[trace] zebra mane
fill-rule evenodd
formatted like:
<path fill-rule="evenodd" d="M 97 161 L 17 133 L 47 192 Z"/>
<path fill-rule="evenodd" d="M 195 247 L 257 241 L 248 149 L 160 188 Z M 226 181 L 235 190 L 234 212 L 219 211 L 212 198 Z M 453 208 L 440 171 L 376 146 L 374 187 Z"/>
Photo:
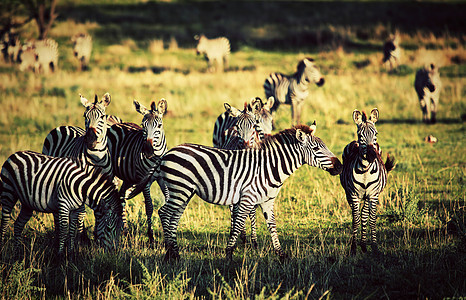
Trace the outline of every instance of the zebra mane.
<path fill-rule="evenodd" d="M 263 149 L 267 148 L 267 146 L 275 143 L 276 142 L 280 142 L 280 143 L 284 140 L 286 140 L 288 144 L 295 144 L 299 141 L 296 138 L 296 132 L 298 129 L 302 131 L 306 134 L 311 135 L 313 131 L 308 125 L 300 124 L 302 125 L 297 125 L 291 128 L 285 129 L 275 134 L 267 136 L 261 141 L 258 143 L 259 149 Z"/>
<path fill-rule="evenodd" d="M 113 178 L 108 174 L 104 173 L 102 167 L 89 164 L 85 164 L 82 160 L 76 157 L 66 157 L 69 159 L 76 165 L 76 167 L 82 170 L 93 178 L 102 178 L 107 182 L 113 182 Z"/>

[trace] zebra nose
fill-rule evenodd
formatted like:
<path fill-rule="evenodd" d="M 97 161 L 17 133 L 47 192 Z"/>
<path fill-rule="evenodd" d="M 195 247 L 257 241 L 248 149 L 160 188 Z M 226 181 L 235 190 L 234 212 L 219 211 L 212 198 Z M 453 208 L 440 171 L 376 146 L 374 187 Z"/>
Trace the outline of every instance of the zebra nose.
<path fill-rule="evenodd" d="M 142 150 L 144 155 L 148 158 L 152 158 L 150 157 L 154 156 L 154 151 L 152 145 L 152 139 L 147 139 L 145 144 L 144 145 Z"/>
<path fill-rule="evenodd" d="M 94 128 L 89 128 L 85 136 L 85 142 L 88 148 L 91 149 L 95 148 L 95 147 L 97 143 L 97 138 L 96 129 Z"/>
<path fill-rule="evenodd" d="M 325 79 L 324 78 L 320 78 L 320 80 L 315 84 L 320 87 L 321 86 L 325 83 Z"/>
<path fill-rule="evenodd" d="M 340 174 L 342 172 L 343 166 L 340 161 L 337 157 L 332 157 L 331 159 L 332 163 L 332 167 L 327 171 L 333 176 Z"/>

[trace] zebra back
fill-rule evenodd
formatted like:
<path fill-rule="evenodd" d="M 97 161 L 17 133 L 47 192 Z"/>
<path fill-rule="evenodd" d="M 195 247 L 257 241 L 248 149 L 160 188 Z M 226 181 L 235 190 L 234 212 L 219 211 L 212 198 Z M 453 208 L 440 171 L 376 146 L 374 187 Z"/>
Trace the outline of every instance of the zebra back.
<path fill-rule="evenodd" d="M 80 65 L 81 69 L 82 70 L 86 69 L 90 59 L 92 48 L 92 38 L 89 34 L 85 33 L 79 33 L 73 36 L 72 36 L 71 40 L 73 43 L 73 52 L 75 57 L 80 61 Z"/>
<path fill-rule="evenodd" d="M 39 69 L 43 72 L 48 73 L 49 71 L 54 72 L 58 66 L 58 45 L 56 41 L 51 39 L 46 39 L 44 40 L 36 41 L 34 44 L 35 50 L 37 57 L 37 61 Z"/>

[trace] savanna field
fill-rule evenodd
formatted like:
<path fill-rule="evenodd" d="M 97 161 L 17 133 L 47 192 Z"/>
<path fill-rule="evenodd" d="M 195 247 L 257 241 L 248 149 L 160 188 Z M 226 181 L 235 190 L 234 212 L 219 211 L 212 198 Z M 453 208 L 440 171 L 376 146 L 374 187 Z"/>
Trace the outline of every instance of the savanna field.
<path fill-rule="evenodd" d="M 385 159 L 387 152 L 394 156 L 397 164 L 388 176 L 388 184 L 379 199 L 377 223 L 379 254 L 357 252 L 356 256 L 349 256 L 352 216 L 338 177 L 305 164 L 286 180 L 275 202 L 275 214 L 279 239 L 289 258 L 282 260 L 274 253 L 270 236 L 261 213 L 257 213 L 259 247 L 238 243 L 231 262 L 224 257 L 230 228 L 229 207 L 208 204 L 196 196 L 189 203 L 177 227 L 181 260 L 166 262 L 161 223 L 156 211 L 165 202 L 156 182 L 151 189 L 155 212 L 153 218 L 155 245 L 150 245 L 146 234 L 147 224 L 142 193 L 128 201 L 128 234 L 121 238 L 117 251 L 105 252 L 93 241 L 94 217 L 89 207 L 85 222 L 90 241 L 79 245 L 74 258 L 62 262 L 56 261 L 53 215 L 35 213 L 23 231 L 24 257 L 16 261 L 11 221 L 1 248 L 0 293 L 2 299 L 183 299 L 187 298 L 242 299 L 464 299 L 466 295 L 466 225 L 465 220 L 466 120 L 466 4 L 460 1 L 424 2 L 310 2 L 275 1 L 271 2 L 97 1 L 58 1 L 56 10 L 59 15 L 48 35 L 59 43 L 59 58 L 57 71 L 47 75 L 20 71 L 17 64 L 0 61 L 0 159 L 2 163 L 13 153 L 20 150 L 41 151 L 45 137 L 53 128 L 64 125 L 85 126 L 79 93 L 89 99 L 110 92 L 112 99 L 106 113 L 118 116 L 126 122 L 141 123 L 141 116 L 133 107 L 133 98 L 146 106 L 165 97 L 169 108 L 162 120 L 169 148 L 187 142 L 211 146 L 214 122 L 224 110 L 224 102 L 240 108 L 253 97 L 265 98 L 263 82 L 270 72 L 294 73 L 299 60 L 312 56 L 326 81 L 322 88 L 312 84 L 301 118 L 304 124 L 317 123 L 316 134 L 340 160 L 344 147 L 356 138 L 356 126 L 351 118 L 354 109 L 369 112 L 376 107 L 381 114 L 377 123 L 378 139 Z M 439 67 L 442 85 L 436 125 L 424 124 L 413 82 L 417 69 L 432 62 Z M 230 39 L 232 51 L 228 68 L 223 72 L 208 72 L 204 57 L 196 55 L 194 35 L 203 33 L 209 37 L 225 36 Z M 93 36 L 93 50 L 88 70 L 80 71 L 78 62 L 73 56 L 71 36 L 81 31 Z M 400 34 L 401 64 L 395 72 L 389 72 L 382 63 L 382 44 L 395 30 Z M 290 106 L 282 104 L 274 116 L 275 132 L 291 127 Z M 32 21 L 19 29 L 21 41 L 38 36 L 36 25 Z M 437 138 L 436 144 L 424 140 L 429 134 Z M 13 218 L 20 212 L 17 206 Z"/>

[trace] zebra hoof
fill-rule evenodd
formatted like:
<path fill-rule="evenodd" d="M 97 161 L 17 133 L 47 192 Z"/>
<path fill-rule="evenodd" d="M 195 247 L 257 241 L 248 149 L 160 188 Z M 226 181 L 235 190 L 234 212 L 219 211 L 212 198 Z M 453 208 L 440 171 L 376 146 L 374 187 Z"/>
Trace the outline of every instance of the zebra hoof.
<path fill-rule="evenodd" d="M 361 245 L 361 249 L 363 253 L 366 253 L 367 251 L 367 247 L 365 243 L 362 243 Z"/>
<path fill-rule="evenodd" d="M 228 261 L 232 261 L 233 250 L 235 249 L 232 248 L 227 248 L 225 252 L 226 252 L 226 258 Z"/>
<path fill-rule="evenodd" d="M 165 260 L 167 262 L 178 261 L 180 259 L 180 255 L 179 255 L 178 251 L 171 250 L 167 250 L 164 261 Z"/>
<path fill-rule="evenodd" d="M 287 259 L 288 261 L 289 255 L 282 251 L 278 254 L 279 256 L 279 260 L 282 262 L 286 261 Z"/>

